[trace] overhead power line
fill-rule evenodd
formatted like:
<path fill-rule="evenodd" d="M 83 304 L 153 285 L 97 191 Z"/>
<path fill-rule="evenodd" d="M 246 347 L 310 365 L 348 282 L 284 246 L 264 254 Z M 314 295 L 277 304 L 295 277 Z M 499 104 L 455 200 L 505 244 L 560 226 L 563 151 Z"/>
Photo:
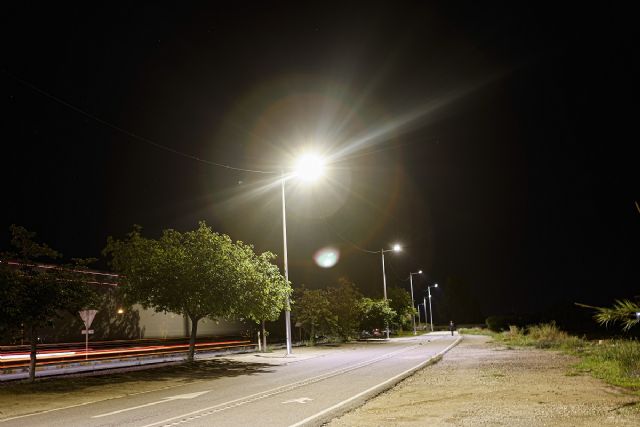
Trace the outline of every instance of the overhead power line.
<path fill-rule="evenodd" d="M 215 162 L 192 155 L 153 141 L 107 121 L 72 104 L 30 83 L 3 70 L 5 74 L 23 85 L 44 96 L 70 109 L 112 129 L 122 133 L 134 139 L 152 146 L 156 148 L 196 161 L 209 165 L 237 171 L 264 174 L 275 174 L 280 173 L 275 171 L 268 171 L 235 167 L 230 165 Z"/>

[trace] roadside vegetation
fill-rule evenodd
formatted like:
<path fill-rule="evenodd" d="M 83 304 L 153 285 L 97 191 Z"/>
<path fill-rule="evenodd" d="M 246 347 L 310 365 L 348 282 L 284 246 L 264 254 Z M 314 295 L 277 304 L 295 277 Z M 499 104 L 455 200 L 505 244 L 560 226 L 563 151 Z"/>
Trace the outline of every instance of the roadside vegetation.
<path fill-rule="evenodd" d="M 558 350 L 570 355 L 579 357 L 580 361 L 570 374 L 587 373 L 610 384 L 627 388 L 640 394 L 640 342 L 636 339 L 623 339 L 589 340 L 571 335 L 559 329 L 555 322 L 520 327 L 512 325 L 505 330 L 499 331 L 476 328 L 459 330 L 460 334 L 490 335 L 498 342 L 510 347 L 531 347 L 545 349 Z"/>
<path fill-rule="evenodd" d="M 342 279 L 336 284 L 323 289 L 308 289 L 304 286 L 298 289 L 294 294 L 292 309 L 292 314 L 303 329 L 306 341 L 310 345 L 315 345 L 317 341 L 332 342 L 343 342 L 359 338 L 367 338 L 382 337 L 387 324 L 394 335 L 402 335 L 405 330 L 412 329 L 412 315 L 416 313 L 412 306 L 410 295 L 406 290 L 399 288 L 389 288 L 389 299 L 371 299 L 362 295 L 354 283 Z"/>
<path fill-rule="evenodd" d="M 84 279 L 80 273 L 92 260 L 73 259 L 72 262 L 55 268 L 49 268 L 40 264 L 42 259 L 58 259 L 62 257 L 60 253 L 46 245 L 35 241 L 35 234 L 20 226 L 10 226 L 12 251 L 0 254 L 0 337 L 10 336 L 20 334 L 27 338 L 30 345 L 29 381 L 33 382 L 35 378 L 38 332 L 60 318 L 63 311 L 76 312 L 86 306 L 95 304 L 97 297 L 96 291 L 84 283 Z"/>
<path fill-rule="evenodd" d="M 118 300 L 126 306 L 136 304 L 162 312 L 170 312 L 188 317 L 191 322 L 188 360 L 193 362 L 198 325 L 204 318 L 246 320 L 262 324 L 264 337 L 264 321 L 276 320 L 285 307 L 292 289 L 273 262 L 276 256 L 270 252 L 256 253 L 252 245 L 239 241 L 233 241 L 229 236 L 215 232 L 202 221 L 197 229 L 185 232 L 168 229 L 157 239 L 143 237 L 140 227 L 135 227 L 123 240 L 109 237 L 103 253 L 119 279 L 117 290 L 113 292 L 100 292 L 99 286 L 87 280 L 88 266 L 93 260 L 74 259 L 69 264 L 42 264 L 42 259 L 54 260 L 61 258 L 61 254 L 44 244 L 35 242 L 35 234 L 15 224 L 10 227 L 13 251 L 0 254 L 0 342 L 19 342 L 24 339 L 30 346 L 29 381 L 34 382 L 37 359 L 38 333 L 48 327 L 70 315 L 77 316 L 79 310 L 103 307 L 109 298 Z"/>

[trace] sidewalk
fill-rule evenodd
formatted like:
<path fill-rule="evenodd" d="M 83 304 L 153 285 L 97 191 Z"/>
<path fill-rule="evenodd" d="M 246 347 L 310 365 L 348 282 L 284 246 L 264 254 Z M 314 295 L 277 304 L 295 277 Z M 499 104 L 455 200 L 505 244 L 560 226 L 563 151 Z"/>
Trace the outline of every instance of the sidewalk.
<path fill-rule="evenodd" d="M 104 360 L 94 360 L 44 365 L 40 365 L 36 367 L 36 378 L 55 376 L 84 374 L 88 375 L 121 372 L 127 370 L 134 370 L 147 369 L 181 363 L 187 359 L 187 352 L 161 356 L 154 355 Z M 197 352 L 195 356 L 195 360 L 207 360 L 212 358 L 256 351 L 244 349 L 240 350 L 227 349 L 225 350 L 218 350 Z M 28 367 L 4 369 L 0 372 L 0 382 L 24 379 L 29 377 Z"/>
<path fill-rule="evenodd" d="M 562 427 L 640 427 L 640 396 L 606 384 L 587 375 L 577 375 L 570 369 L 578 359 L 553 351 L 524 348 L 513 349 L 493 343 L 489 337 L 465 335 L 461 343 L 445 355 L 439 363 L 420 370 L 391 389 L 372 399 L 362 406 L 330 422 L 327 427 L 427 426 L 507 426 L 524 427 L 535 426 Z"/>

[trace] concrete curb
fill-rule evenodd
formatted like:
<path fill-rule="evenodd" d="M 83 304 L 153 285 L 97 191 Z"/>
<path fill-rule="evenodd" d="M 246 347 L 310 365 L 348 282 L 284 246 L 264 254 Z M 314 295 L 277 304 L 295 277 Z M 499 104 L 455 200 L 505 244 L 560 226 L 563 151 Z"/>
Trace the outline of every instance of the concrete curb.
<path fill-rule="evenodd" d="M 174 355 L 158 357 L 153 355 L 118 359 L 85 361 L 36 366 L 36 378 L 84 375 L 82 376 L 100 375 L 131 370 L 152 369 L 158 367 L 184 362 L 187 358 L 186 353 L 179 353 Z M 196 360 L 204 360 L 238 354 L 253 353 L 256 349 L 221 349 L 223 350 L 201 351 L 195 355 Z M 28 367 L 10 368 L 0 371 L 0 382 L 14 381 L 28 378 Z"/>
<path fill-rule="evenodd" d="M 315 426 L 322 426 L 331 420 L 340 416 L 362 405 L 367 401 L 384 392 L 392 388 L 403 380 L 412 375 L 417 371 L 432 364 L 439 362 L 446 353 L 462 341 L 463 336 L 459 335 L 455 341 L 447 347 L 419 364 L 387 380 L 349 398 L 337 404 L 294 424 L 288 427 Z"/>

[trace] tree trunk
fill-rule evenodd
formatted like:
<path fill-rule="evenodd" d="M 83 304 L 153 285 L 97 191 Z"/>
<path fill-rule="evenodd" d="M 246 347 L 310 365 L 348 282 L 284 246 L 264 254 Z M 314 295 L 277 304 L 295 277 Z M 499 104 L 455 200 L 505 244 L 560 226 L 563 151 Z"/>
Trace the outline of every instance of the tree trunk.
<path fill-rule="evenodd" d="M 262 324 L 262 331 L 263 347 L 263 351 L 266 352 L 267 352 L 267 347 L 266 328 L 266 323 L 263 319 Z"/>
<path fill-rule="evenodd" d="M 35 381 L 36 365 L 37 343 L 37 332 L 35 326 L 31 324 L 30 329 L 30 357 L 29 378 L 29 382 L 33 383 Z"/>
<path fill-rule="evenodd" d="M 310 342 L 311 346 L 314 346 L 315 344 L 315 326 L 313 322 L 311 322 L 311 327 Z"/>
<path fill-rule="evenodd" d="M 188 362 L 193 362 L 194 358 L 195 350 L 195 344 L 196 340 L 198 323 L 199 319 L 191 317 L 190 318 L 192 323 L 188 354 Z"/>

